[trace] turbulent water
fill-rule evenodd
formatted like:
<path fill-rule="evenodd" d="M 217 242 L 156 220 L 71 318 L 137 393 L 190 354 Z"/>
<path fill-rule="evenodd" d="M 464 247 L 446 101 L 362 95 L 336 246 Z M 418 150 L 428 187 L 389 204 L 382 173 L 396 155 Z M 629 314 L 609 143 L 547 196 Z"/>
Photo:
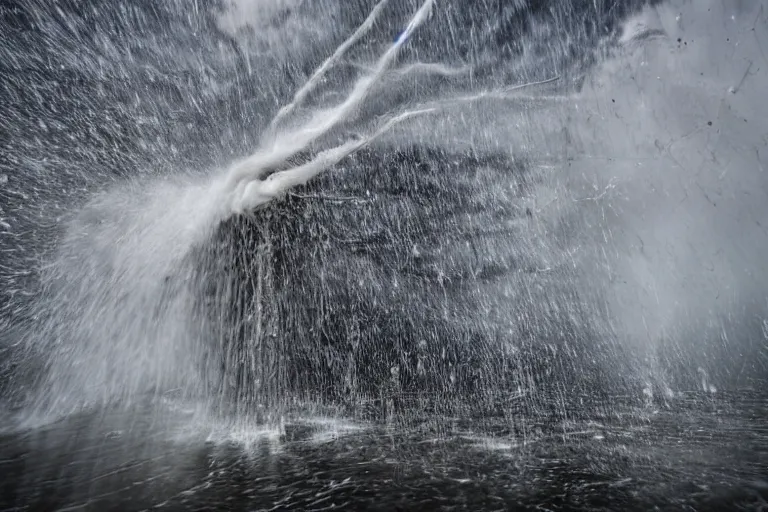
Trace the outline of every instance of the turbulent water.
<path fill-rule="evenodd" d="M 766 503 L 765 380 L 768 375 L 768 180 L 764 170 L 768 141 L 768 106 L 761 100 L 768 85 L 768 7 L 759 2 L 534 1 L 341 1 L 260 0 L 129 2 L 101 5 L 27 0 L 2 3 L 0 55 L 0 408 L 0 470 L 10 475 L 0 503 L 8 507 L 218 508 L 228 499 L 236 509 L 435 508 L 603 509 L 756 506 Z"/>

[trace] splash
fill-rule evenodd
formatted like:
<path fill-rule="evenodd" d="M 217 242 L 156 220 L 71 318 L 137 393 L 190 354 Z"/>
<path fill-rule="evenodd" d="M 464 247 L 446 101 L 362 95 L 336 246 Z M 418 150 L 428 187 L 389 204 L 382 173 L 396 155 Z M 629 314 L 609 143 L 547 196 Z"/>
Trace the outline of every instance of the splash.
<path fill-rule="evenodd" d="M 367 20 L 314 74 L 272 121 L 269 135 L 252 156 L 231 166 L 226 172 L 203 178 L 177 177 L 149 183 L 130 182 L 97 195 L 70 220 L 54 261 L 43 270 L 44 292 L 36 308 L 39 325 L 29 334 L 28 350 L 43 355 L 47 363 L 32 415 L 37 420 L 70 414 L 85 407 L 115 405 L 130 406 L 154 396 L 173 394 L 194 397 L 204 396 L 214 388 L 206 378 L 210 326 L 196 310 L 200 272 L 192 252 L 209 241 L 217 226 L 233 215 L 245 215 L 315 177 L 409 119 L 431 113 L 430 109 L 405 110 L 384 120 L 369 134 L 361 134 L 339 145 L 318 152 L 307 163 L 292 167 L 287 162 L 353 115 L 389 69 L 410 34 L 429 18 L 434 1 L 426 0 L 415 13 L 398 40 L 387 49 L 370 73 L 357 80 L 347 99 L 336 106 L 314 112 L 309 121 L 288 130 L 280 127 L 301 105 L 307 95 L 340 56 L 369 30 L 385 3 L 376 6 Z"/>
<path fill-rule="evenodd" d="M 63 415 L 91 405 L 124 404 L 171 394 L 205 398 L 220 392 L 215 378 L 225 378 L 211 353 L 220 333 L 204 311 L 204 282 L 217 279 L 204 248 L 220 243 L 214 235 L 234 218 L 258 224 L 270 203 L 316 177 L 346 189 L 340 196 L 313 195 L 307 202 L 335 207 L 321 222 L 343 224 L 352 236 L 332 244 L 310 239 L 311 246 L 295 245 L 305 259 L 314 258 L 295 292 L 278 300 L 367 301 L 368 312 L 385 317 L 402 306 L 391 332 L 415 337 L 413 348 L 397 344 L 394 356 L 374 354 L 394 387 L 405 374 L 439 373 L 435 360 L 450 368 L 438 377 L 461 382 L 462 365 L 479 353 L 487 365 L 476 372 L 483 378 L 498 373 L 494 361 L 520 374 L 521 387 L 579 370 L 582 359 L 606 369 L 625 356 L 606 340 L 617 331 L 639 338 L 637 353 L 654 353 L 659 338 L 681 336 L 686 309 L 698 320 L 719 305 L 719 292 L 737 271 L 736 258 L 750 258 L 742 267 L 761 269 L 763 227 L 757 223 L 746 235 L 714 213 L 716 206 L 686 182 L 724 191 L 733 204 L 739 182 L 750 189 L 754 211 L 762 211 L 761 181 L 746 169 L 760 167 L 764 152 L 746 112 L 760 112 L 753 98 L 766 71 L 758 66 L 762 32 L 747 34 L 732 51 L 752 50 L 752 63 L 723 57 L 735 70 L 734 79 L 689 91 L 709 62 L 698 54 L 700 43 L 670 52 L 675 40 L 659 37 L 664 33 L 685 36 L 686 31 L 672 23 L 674 13 L 658 10 L 671 26 L 657 30 L 645 19 L 616 40 L 624 55 L 601 61 L 600 72 L 572 90 L 586 70 L 557 63 L 568 51 L 546 24 L 531 20 L 537 35 L 519 41 L 519 60 L 485 61 L 483 51 L 457 57 L 440 53 L 440 63 L 429 63 L 431 37 L 416 61 L 396 66 L 403 49 L 436 10 L 433 0 L 422 3 L 392 43 L 390 30 L 380 50 L 363 65 L 348 56 L 376 27 L 388 2 L 382 1 L 305 81 L 260 135 L 247 132 L 253 117 L 243 115 L 233 132 L 261 140 L 252 155 L 212 175 L 129 181 L 93 196 L 87 206 L 66 221 L 66 232 L 43 276 L 45 292 L 37 304 L 26 347 L 48 361 L 35 409 L 44 417 Z M 372 200 L 341 197 L 376 186 L 377 177 L 342 183 L 356 172 L 354 161 L 366 158 L 365 148 L 378 142 L 438 148 L 421 160 L 435 176 L 388 181 L 385 193 L 399 187 L 422 187 L 381 207 Z M 734 142 L 717 123 L 743 110 L 744 152 L 728 152 L 732 165 L 703 162 L 703 156 Z M 270 253 L 267 240 L 246 263 L 260 302 L 270 305 Z M 601 301 L 612 301 L 606 336 L 579 341 L 569 328 L 601 319 L 581 320 L 581 303 L 590 315 Z M 351 309 L 342 334 L 376 352 L 380 326 Z M 341 100 L 328 101 L 320 90 L 332 71 L 342 67 L 358 76 Z M 704 253 L 702 246 L 731 254 L 712 280 L 688 263 Z M 273 359 L 243 358 L 255 380 L 270 380 L 280 352 L 266 340 Z M 510 154 L 537 161 L 544 185 L 529 185 L 511 162 Z M 382 260 L 366 267 L 349 254 L 371 239 Z M 700 119 L 677 119 L 678 106 L 697 113 L 696 98 L 703 99 L 715 128 Z M 372 362 L 354 346 L 348 354 L 332 353 L 338 366 Z M 385 117 L 368 115 L 381 91 L 401 101 L 387 103 Z M 318 292 L 333 271 L 347 295 Z M 401 93 L 424 75 L 436 79 L 403 101 Z M 478 23 L 469 47 L 494 38 Z M 699 248 L 684 249 L 691 225 L 697 228 Z M 706 363 L 711 353 L 698 363 L 721 389 L 720 376 Z M 469 349 L 455 359 L 445 347 L 454 341 Z M 730 242 L 710 244 L 709 223 Z M 289 342 L 310 335 L 298 319 Z M 222 317 L 233 294 L 213 298 Z M 764 280 L 751 276 L 737 289 L 761 288 Z M 238 305 L 236 315 L 269 315 L 268 307 L 251 311 Z M 1 229 L 17 229 L 15 219 L 2 212 Z M 407 259 L 411 275 L 386 272 Z M 489 378 L 479 383 L 491 395 L 500 379 Z M 572 28 L 567 35 L 583 45 L 589 37 Z M 419 166 L 391 163 L 402 176 Z M 215 124 L 218 119 L 203 105 L 200 117 Z M 254 320 L 255 337 L 272 337 Z M 532 87 L 553 90 L 558 94 L 527 94 Z M 450 329 L 432 329 L 432 319 L 450 324 Z M 452 205 L 436 206 L 435 190 Z M 688 283 L 702 284 L 705 290 L 685 291 Z M 494 343 L 505 353 L 499 358 L 488 347 Z M 547 369 L 535 376 L 531 360 Z M 36 186 L 50 190 L 48 174 Z M 721 39 L 734 36 L 734 29 L 725 28 Z M 0 185 L 15 187 L 13 174 Z M 672 200 L 654 190 L 659 183 Z M 657 206 L 632 212 L 646 202 Z M 484 158 L 497 151 L 505 158 Z M 576 287 L 583 297 L 568 295 Z M 390 220 L 395 234 L 386 232 Z"/>
<path fill-rule="evenodd" d="M 397 123 L 419 113 L 425 113 L 429 110 L 401 114 L 389 121 L 372 137 L 362 138 L 360 142 L 351 142 L 320 155 L 316 161 L 300 168 L 273 174 L 260 186 L 254 182 L 296 154 L 307 148 L 310 144 L 350 117 L 366 98 L 388 69 L 410 34 L 426 21 L 434 4 L 433 0 L 427 0 L 412 18 L 401 36 L 384 54 L 375 65 L 373 72 L 357 81 L 347 99 L 335 107 L 315 113 L 305 125 L 286 134 L 278 136 L 267 149 L 259 151 L 233 168 L 227 178 L 227 186 L 235 188 L 235 200 L 245 204 L 234 203 L 234 211 L 240 211 L 243 206 L 259 206 L 292 186 L 304 183 L 326 168 L 366 145 Z M 322 65 L 286 108 L 280 111 L 271 125 L 276 124 L 297 107 L 299 103 L 329 68 L 333 58 Z M 362 26 L 367 29 L 372 22 L 370 16 Z M 356 40 L 354 35 L 342 45 L 342 52 L 351 40 Z M 378 4 L 371 16 L 376 15 L 382 4 Z"/>

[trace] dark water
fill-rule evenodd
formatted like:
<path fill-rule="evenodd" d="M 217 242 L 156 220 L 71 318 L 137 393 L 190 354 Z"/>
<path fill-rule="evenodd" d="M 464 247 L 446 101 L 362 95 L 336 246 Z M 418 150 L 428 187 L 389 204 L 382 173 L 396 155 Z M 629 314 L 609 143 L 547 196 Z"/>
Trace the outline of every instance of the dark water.
<path fill-rule="evenodd" d="M 0 443 L 0 468 L 3 474 L 1 510 L 618 510 L 765 510 L 768 498 L 768 400 L 763 392 L 744 390 L 731 393 L 687 393 L 658 404 L 634 404 L 626 396 L 597 401 L 588 397 L 571 397 L 570 401 L 499 396 L 497 411 L 474 412 L 458 407 L 435 414 L 421 412 L 430 402 L 396 404 L 400 414 L 386 416 L 387 404 L 368 403 L 354 420 L 302 414 L 286 420 L 282 430 L 234 429 L 196 428 L 183 412 L 154 415 L 97 414 L 74 417 L 37 431 L 2 435 Z"/>

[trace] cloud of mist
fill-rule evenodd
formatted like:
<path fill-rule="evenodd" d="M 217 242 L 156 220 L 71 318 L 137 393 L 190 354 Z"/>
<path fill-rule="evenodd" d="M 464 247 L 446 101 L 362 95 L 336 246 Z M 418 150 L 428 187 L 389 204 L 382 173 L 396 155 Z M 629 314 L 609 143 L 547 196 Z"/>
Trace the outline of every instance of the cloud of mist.
<path fill-rule="evenodd" d="M 588 279 L 606 285 L 616 333 L 630 341 L 640 356 L 652 360 L 666 357 L 666 366 L 694 376 L 699 367 L 723 380 L 764 372 L 768 363 L 760 319 L 768 313 L 768 114 L 765 93 L 768 88 L 768 12 L 755 2 L 679 1 L 648 9 L 628 24 L 623 55 L 609 62 L 588 84 L 570 127 L 573 146 L 567 177 L 575 197 L 584 200 L 584 237 L 592 241 L 594 265 Z"/>
<path fill-rule="evenodd" d="M 226 0 L 221 8 L 216 14 L 216 24 L 219 30 L 233 37 L 237 37 L 241 44 L 246 45 L 251 53 L 279 56 L 304 54 L 326 43 L 333 36 L 338 24 L 333 20 L 339 16 L 339 4 L 326 2 L 304 2 L 300 0 Z M 306 19 L 314 19 L 316 23 L 307 23 Z"/>

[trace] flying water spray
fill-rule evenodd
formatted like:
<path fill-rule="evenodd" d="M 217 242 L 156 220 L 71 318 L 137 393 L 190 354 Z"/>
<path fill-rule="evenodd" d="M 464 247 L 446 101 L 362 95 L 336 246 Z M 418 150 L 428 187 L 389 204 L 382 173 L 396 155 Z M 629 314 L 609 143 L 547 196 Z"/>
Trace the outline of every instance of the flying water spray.
<path fill-rule="evenodd" d="M 30 0 L 1 8 L 0 132 L 9 134 L 0 153 L 0 461 L 4 478 L 0 509 L 335 509 L 436 507 L 603 510 L 755 509 L 766 503 L 765 475 L 766 265 L 765 101 L 768 14 L 758 3 L 673 0 L 561 1 L 367 0 L 363 1 L 227 0 L 220 2 L 125 2 L 98 6 Z"/>
<path fill-rule="evenodd" d="M 361 71 L 344 98 L 333 106 L 309 104 L 312 95 L 354 47 L 370 33 L 388 6 L 386 0 L 377 3 L 363 23 L 330 54 L 268 123 L 255 152 L 219 173 L 148 180 L 131 179 L 97 193 L 76 214 L 64 216 L 65 231 L 52 260 L 42 271 L 43 292 L 35 305 L 34 324 L 25 335 L 27 351 L 47 362 L 33 407 L 39 415 L 63 415 L 89 404 L 127 404 L 172 390 L 194 398 L 218 394 L 211 346 L 221 342 L 212 322 L 226 323 L 226 300 L 220 298 L 215 320 L 206 317 L 201 283 L 217 279 L 203 248 L 221 243 L 215 238 L 221 226 L 239 225 L 231 219 L 250 218 L 239 227 L 258 232 L 264 208 L 329 170 L 358 172 L 341 164 L 345 159 L 366 158 L 366 148 L 389 135 L 396 145 L 411 142 L 416 131 L 420 142 L 429 145 L 446 133 L 454 154 L 470 153 L 469 161 L 439 155 L 440 162 L 457 172 L 436 186 L 428 175 L 407 184 L 425 190 L 447 191 L 444 196 L 463 208 L 472 203 L 472 213 L 424 209 L 418 222 L 409 218 L 403 238 L 410 246 L 401 248 L 384 229 L 340 242 L 363 254 L 365 240 L 370 248 L 383 247 L 397 254 L 395 265 L 412 264 L 418 285 L 406 292 L 396 277 L 357 268 L 362 295 L 366 280 L 396 298 L 408 303 L 437 290 L 436 306 L 425 300 L 427 312 L 450 324 L 452 331 L 433 335 L 445 339 L 482 339 L 495 350 L 511 354 L 546 351 L 565 359 L 566 349 L 534 340 L 527 349 L 521 340 L 574 335 L 561 325 L 589 323 L 574 312 L 583 306 L 561 290 L 575 286 L 571 269 L 579 268 L 585 281 L 596 281 L 602 276 L 590 277 L 571 255 L 578 251 L 552 249 L 558 243 L 559 221 L 584 202 L 562 205 L 571 192 L 550 176 L 547 189 L 534 189 L 516 169 L 512 151 L 523 156 L 535 137 L 557 141 L 562 129 L 521 130 L 518 122 L 538 107 L 548 111 L 540 125 L 559 124 L 560 108 L 586 126 L 579 137 L 590 130 L 593 116 L 570 106 L 579 101 L 592 101 L 594 90 L 582 95 L 526 93 L 532 88 L 544 88 L 566 79 L 558 68 L 512 86 L 496 81 L 471 83 L 470 91 L 450 86 L 396 105 L 378 118 L 364 115 L 373 93 L 407 76 L 424 74 L 443 78 L 460 76 L 467 67 L 420 62 L 394 66 L 405 45 L 434 12 L 434 0 L 423 2 L 398 34 L 369 66 L 351 65 Z M 481 352 L 489 363 L 479 371 L 490 395 L 496 382 L 495 362 L 520 369 L 515 379 L 531 370 L 522 358 L 509 364 L 486 347 L 466 342 L 467 361 Z M 265 305 L 241 313 L 245 319 L 266 315 L 271 287 L 264 285 L 271 262 L 263 244 L 255 247 L 259 279 L 256 294 Z M 427 365 L 423 340 L 415 339 L 415 349 L 402 349 L 402 358 L 413 357 L 417 375 Z M 386 212 L 366 211 L 365 215 L 411 215 L 415 207 L 397 199 Z M 461 369 L 444 348 L 437 357 L 447 365 L 445 381 L 453 383 Z M 363 217 L 356 211 L 339 208 L 328 214 L 349 226 Z M 416 233 L 454 229 L 453 239 L 421 240 Z M 471 155 L 506 145 L 501 163 Z M 486 123 L 481 119 L 492 101 L 493 114 L 516 122 Z M 427 115 L 438 120 L 429 130 L 408 128 Z M 613 191 L 613 177 L 603 192 L 589 201 L 596 206 Z M 569 372 L 544 359 L 542 374 Z M 431 244 L 441 257 L 424 257 L 423 246 Z M 383 370 L 397 376 L 406 363 L 392 364 Z M 555 291 L 533 297 L 531 290 L 544 288 L 543 281 Z M 270 375 L 253 362 L 250 373 Z M 564 147 L 569 148 L 574 136 L 566 129 Z M 450 226 L 434 222 L 430 215 L 443 216 Z M 258 327 L 255 337 L 276 336 Z M 371 291 L 372 309 L 383 307 Z M 460 127 L 466 112 L 475 122 Z M 546 143 L 536 142 L 538 152 L 550 150 Z M 513 217 L 518 211 L 529 213 L 521 219 Z M 514 196 L 513 186 L 528 197 Z M 504 273 L 509 279 L 491 279 Z M 396 128 L 407 134 L 397 138 Z"/>
<path fill-rule="evenodd" d="M 370 74 L 357 81 L 346 100 L 334 108 L 317 111 L 306 124 L 287 133 L 278 135 L 269 145 L 267 150 L 257 151 L 252 157 L 236 165 L 228 174 L 227 187 L 235 186 L 236 196 L 249 181 L 260 178 L 263 174 L 306 148 L 310 144 L 352 116 L 390 66 L 410 34 L 426 21 L 432 9 L 434 0 L 427 0 L 415 14 L 402 34 L 379 60 Z M 288 188 L 302 183 L 372 141 L 371 139 L 359 143 L 350 143 L 322 156 L 319 161 L 294 171 L 283 171 L 267 185 L 264 196 L 273 197 Z M 370 16 L 352 37 L 343 43 L 339 50 L 316 71 L 304 87 L 299 90 L 290 104 L 281 110 L 271 124 L 273 126 L 295 109 L 344 51 L 368 30 L 383 6 L 384 1 L 375 7 Z M 405 113 L 386 123 L 376 136 L 380 135 L 397 123 L 415 115 L 415 113 Z M 250 199 L 246 203 L 264 204 L 258 200 Z M 256 196 L 255 186 L 251 185 L 250 194 Z M 302 181 L 296 177 L 305 176 Z M 427 113 L 427 109 L 418 113 Z"/>
<path fill-rule="evenodd" d="M 44 327 L 28 334 L 28 351 L 42 355 L 47 362 L 33 407 L 33 418 L 59 417 L 92 405 L 131 405 L 149 395 L 157 396 L 174 389 L 189 397 L 205 394 L 209 385 L 201 373 L 209 341 L 196 313 L 194 282 L 198 274 L 191 252 L 209 241 L 217 226 L 233 215 L 245 215 L 324 172 L 404 122 L 433 112 L 431 108 L 416 108 L 385 117 L 371 133 L 358 135 L 334 147 L 319 151 L 307 162 L 293 167 L 287 162 L 343 123 L 351 119 L 393 63 L 409 36 L 428 19 L 435 1 L 427 0 L 421 5 L 397 40 L 388 48 L 370 72 L 355 83 L 347 98 L 335 107 L 315 111 L 307 121 L 286 129 L 282 127 L 341 55 L 368 31 L 387 2 L 378 3 L 368 18 L 315 73 L 275 117 L 260 148 L 222 174 L 195 180 L 172 178 L 149 184 L 132 182 L 98 194 L 70 220 L 53 262 L 43 272 L 44 295 L 37 305 L 37 317 Z"/>

